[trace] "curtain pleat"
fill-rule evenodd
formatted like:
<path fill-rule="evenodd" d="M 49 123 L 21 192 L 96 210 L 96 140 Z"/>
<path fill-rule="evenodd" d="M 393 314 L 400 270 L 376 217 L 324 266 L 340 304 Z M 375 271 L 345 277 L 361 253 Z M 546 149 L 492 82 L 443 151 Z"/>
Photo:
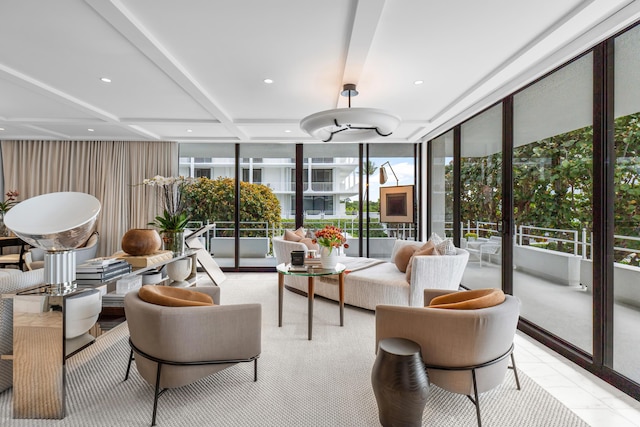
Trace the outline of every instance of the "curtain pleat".
<path fill-rule="evenodd" d="M 101 211 L 96 225 L 101 237 L 97 256 L 108 256 L 119 250 L 122 236 L 129 228 L 146 228 L 148 222 L 152 221 L 159 210 L 153 189 L 140 185 L 144 179 L 157 175 L 170 176 L 178 173 L 178 144 L 174 142 L 142 141 L 0 141 L 5 191 L 17 189 L 20 193 L 19 201 L 43 194 L 62 191 L 76 191 L 91 194 L 101 201 Z"/>

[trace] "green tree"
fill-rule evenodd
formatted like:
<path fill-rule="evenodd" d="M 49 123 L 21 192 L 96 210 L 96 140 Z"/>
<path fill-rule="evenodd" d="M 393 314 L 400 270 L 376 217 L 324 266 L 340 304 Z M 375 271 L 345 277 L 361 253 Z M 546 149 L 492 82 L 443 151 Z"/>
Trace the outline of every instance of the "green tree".
<path fill-rule="evenodd" d="M 201 177 L 183 190 L 187 204 L 187 208 L 192 220 L 212 223 L 217 222 L 233 222 L 235 209 L 235 180 L 231 178 L 220 177 L 214 180 L 205 177 Z M 265 221 L 271 233 L 275 229 L 279 229 L 281 224 L 281 210 L 279 201 L 270 188 L 264 185 L 245 182 L 240 182 L 240 211 L 239 215 L 242 229 L 241 237 L 259 236 L 264 235 L 262 231 L 252 231 L 247 229 L 262 229 Z M 233 232 L 227 232 L 231 236 Z"/>
<path fill-rule="evenodd" d="M 516 147 L 513 154 L 514 204 L 514 215 L 517 224 L 557 229 L 578 230 L 586 229 L 588 235 L 592 231 L 593 179 L 593 128 L 589 126 Z M 640 197 L 640 112 L 616 119 L 614 136 L 616 159 L 614 171 L 615 195 L 614 208 L 615 234 L 636 237 L 640 234 L 640 207 L 638 201 Z M 501 218 L 501 179 L 502 158 L 500 153 L 478 158 L 462 158 L 461 179 L 462 189 L 461 200 L 462 218 L 481 221 L 496 222 Z M 445 175 L 447 182 L 447 212 L 452 212 L 452 200 L 453 164 L 446 166 Z M 616 261 L 636 265 L 640 265 L 640 257 L 618 250 L 615 255 Z M 615 247 L 640 250 L 640 242 L 626 239 L 616 239 Z M 560 242 L 553 249 L 562 250 L 573 250 Z"/>

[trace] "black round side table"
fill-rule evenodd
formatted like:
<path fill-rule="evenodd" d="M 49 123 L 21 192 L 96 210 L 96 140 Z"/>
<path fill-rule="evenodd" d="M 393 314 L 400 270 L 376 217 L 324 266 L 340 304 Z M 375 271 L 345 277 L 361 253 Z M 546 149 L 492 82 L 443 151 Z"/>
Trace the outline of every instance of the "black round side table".
<path fill-rule="evenodd" d="M 371 380 L 379 411 L 379 420 L 384 427 L 401 426 L 421 426 L 423 412 L 429 392 L 429 386 L 427 374 L 420 353 L 420 346 L 413 341 L 401 338 L 386 338 L 379 342 L 377 357 L 372 369 Z"/>

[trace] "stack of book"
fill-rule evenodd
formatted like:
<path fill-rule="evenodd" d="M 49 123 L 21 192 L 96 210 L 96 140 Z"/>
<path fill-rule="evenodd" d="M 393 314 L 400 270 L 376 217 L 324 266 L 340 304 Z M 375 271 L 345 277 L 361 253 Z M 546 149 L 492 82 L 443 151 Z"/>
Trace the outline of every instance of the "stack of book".
<path fill-rule="evenodd" d="M 321 268 L 321 259 L 318 257 L 314 258 L 305 258 L 304 261 L 304 265 L 310 268 Z"/>
<path fill-rule="evenodd" d="M 81 264 L 76 267 L 76 284 L 79 286 L 88 286 L 99 285 L 104 282 L 114 280 L 122 276 L 131 272 L 131 265 L 124 260 L 114 259 L 107 259 L 103 260 L 89 261 L 88 262 Z"/>

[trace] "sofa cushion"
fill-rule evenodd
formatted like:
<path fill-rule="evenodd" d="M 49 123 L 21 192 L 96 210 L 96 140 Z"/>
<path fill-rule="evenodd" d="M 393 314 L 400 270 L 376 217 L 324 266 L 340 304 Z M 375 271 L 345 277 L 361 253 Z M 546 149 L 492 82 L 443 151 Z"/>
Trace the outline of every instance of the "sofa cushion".
<path fill-rule="evenodd" d="M 284 237 L 283 235 L 284 240 L 296 242 L 298 242 L 302 240 L 302 237 L 297 234 L 296 232 L 288 230 L 285 230 Z"/>
<path fill-rule="evenodd" d="M 399 271 L 405 273 L 409 262 L 415 251 L 421 247 L 417 245 L 404 245 L 398 249 L 395 255 L 395 264 Z"/>
<path fill-rule="evenodd" d="M 311 250 L 319 250 L 319 245 L 316 243 L 314 243 L 313 239 L 304 237 L 306 238 L 302 238 L 299 242 L 305 244 L 306 247 Z"/>
<path fill-rule="evenodd" d="M 208 294 L 182 288 L 176 288 L 168 286 L 145 285 L 140 288 L 138 295 L 142 300 L 152 304 L 174 307 L 199 306 L 210 306 L 214 305 L 213 300 Z"/>
<path fill-rule="evenodd" d="M 502 290 L 493 288 L 482 289 L 456 292 L 439 296 L 432 299 L 428 307 L 431 308 L 456 309 L 460 309 L 464 310 L 486 308 L 501 304 L 505 300 L 505 296 Z"/>
<path fill-rule="evenodd" d="M 454 244 L 453 243 L 452 239 L 448 238 L 447 238 L 436 244 L 435 247 L 436 250 L 439 255 L 455 255 L 456 253 L 456 249 Z"/>
<path fill-rule="evenodd" d="M 432 241 L 429 241 L 423 245 L 423 246 L 416 250 L 410 258 L 407 265 L 406 270 L 406 279 L 408 283 L 411 283 L 411 274 L 413 257 L 417 256 L 438 255 L 435 245 Z"/>

